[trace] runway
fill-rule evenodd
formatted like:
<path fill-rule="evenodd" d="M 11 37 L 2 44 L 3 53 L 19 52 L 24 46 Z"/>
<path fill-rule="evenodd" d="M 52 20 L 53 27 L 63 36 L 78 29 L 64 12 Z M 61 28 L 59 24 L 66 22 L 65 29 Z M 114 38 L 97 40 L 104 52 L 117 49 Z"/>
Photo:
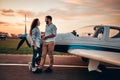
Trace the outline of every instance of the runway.
<path fill-rule="evenodd" d="M 55 60 L 54 69 L 53 67 L 54 72 L 52 73 L 48 73 L 34 74 L 30 72 L 29 73 L 28 66 L 28 62 L 32 60 L 31 59 L 32 55 L 11 55 L 1 54 L 0 57 L 0 80 L 120 80 L 120 67 L 104 63 L 102 64 L 105 64 L 107 66 L 107 70 L 105 72 L 101 73 L 92 72 L 88 72 L 87 68 L 87 64 L 89 63 L 84 63 L 81 59 L 81 57 L 79 57 L 72 55 L 60 55 L 54 56 L 54 62 Z M 46 64 L 44 69 L 48 66 L 49 60 L 47 56 Z"/>

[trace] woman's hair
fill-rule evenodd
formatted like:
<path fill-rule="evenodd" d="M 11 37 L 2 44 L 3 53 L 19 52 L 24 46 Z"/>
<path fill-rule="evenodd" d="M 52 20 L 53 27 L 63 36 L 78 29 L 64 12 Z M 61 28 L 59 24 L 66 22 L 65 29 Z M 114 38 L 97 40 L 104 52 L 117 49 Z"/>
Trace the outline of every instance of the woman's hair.
<path fill-rule="evenodd" d="M 37 27 L 39 19 L 37 18 L 35 19 L 34 19 L 31 25 L 30 31 L 30 35 L 32 35 L 32 32 L 33 28 Z"/>

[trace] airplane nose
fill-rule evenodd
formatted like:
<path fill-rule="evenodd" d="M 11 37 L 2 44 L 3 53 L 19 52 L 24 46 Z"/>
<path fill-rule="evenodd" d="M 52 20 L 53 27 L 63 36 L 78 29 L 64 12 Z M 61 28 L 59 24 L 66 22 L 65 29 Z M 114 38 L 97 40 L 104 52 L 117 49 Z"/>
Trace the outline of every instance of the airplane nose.
<path fill-rule="evenodd" d="M 27 35 L 28 34 L 24 34 L 19 37 L 21 39 L 26 39 Z"/>

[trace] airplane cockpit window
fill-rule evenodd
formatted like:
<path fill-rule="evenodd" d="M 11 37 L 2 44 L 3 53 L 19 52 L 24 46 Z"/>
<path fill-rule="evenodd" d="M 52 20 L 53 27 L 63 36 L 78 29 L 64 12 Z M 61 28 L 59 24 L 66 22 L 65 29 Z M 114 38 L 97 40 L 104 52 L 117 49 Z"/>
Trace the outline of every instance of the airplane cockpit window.
<path fill-rule="evenodd" d="M 80 28 L 79 28 L 75 30 L 76 32 L 76 36 L 79 37 L 93 37 L 94 30 L 93 29 L 94 26 L 90 25 L 92 26 L 87 26 Z M 74 32 L 73 30 L 72 34 Z"/>
<path fill-rule="evenodd" d="M 95 32 L 93 36 L 93 37 L 98 38 L 99 38 L 99 39 L 103 37 L 104 29 L 104 27 L 99 26 L 95 26 L 94 28 Z"/>
<path fill-rule="evenodd" d="M 120 28 L 110 27 L 109 34 L 109 38 L 120 38 Z"/>

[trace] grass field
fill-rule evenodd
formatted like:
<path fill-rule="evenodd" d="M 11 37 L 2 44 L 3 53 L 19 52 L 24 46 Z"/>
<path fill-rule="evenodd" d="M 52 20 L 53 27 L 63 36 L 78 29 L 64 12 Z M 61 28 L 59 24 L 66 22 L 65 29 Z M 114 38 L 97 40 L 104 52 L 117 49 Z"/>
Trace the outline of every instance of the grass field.
<path fill-rule="evenodd" d="M 17 46 L 20 40 L 21 39 L 8 39 L 6 40 L 0 40 L 0 54 L 32 54 L 32 48 L 29 48 L 26 43 L 25 41 L 24 43 L 18 51 L 16 49 Z M 64 55 L 68 53 L 64 53 L 54 52 L 55 55 Z"/>

